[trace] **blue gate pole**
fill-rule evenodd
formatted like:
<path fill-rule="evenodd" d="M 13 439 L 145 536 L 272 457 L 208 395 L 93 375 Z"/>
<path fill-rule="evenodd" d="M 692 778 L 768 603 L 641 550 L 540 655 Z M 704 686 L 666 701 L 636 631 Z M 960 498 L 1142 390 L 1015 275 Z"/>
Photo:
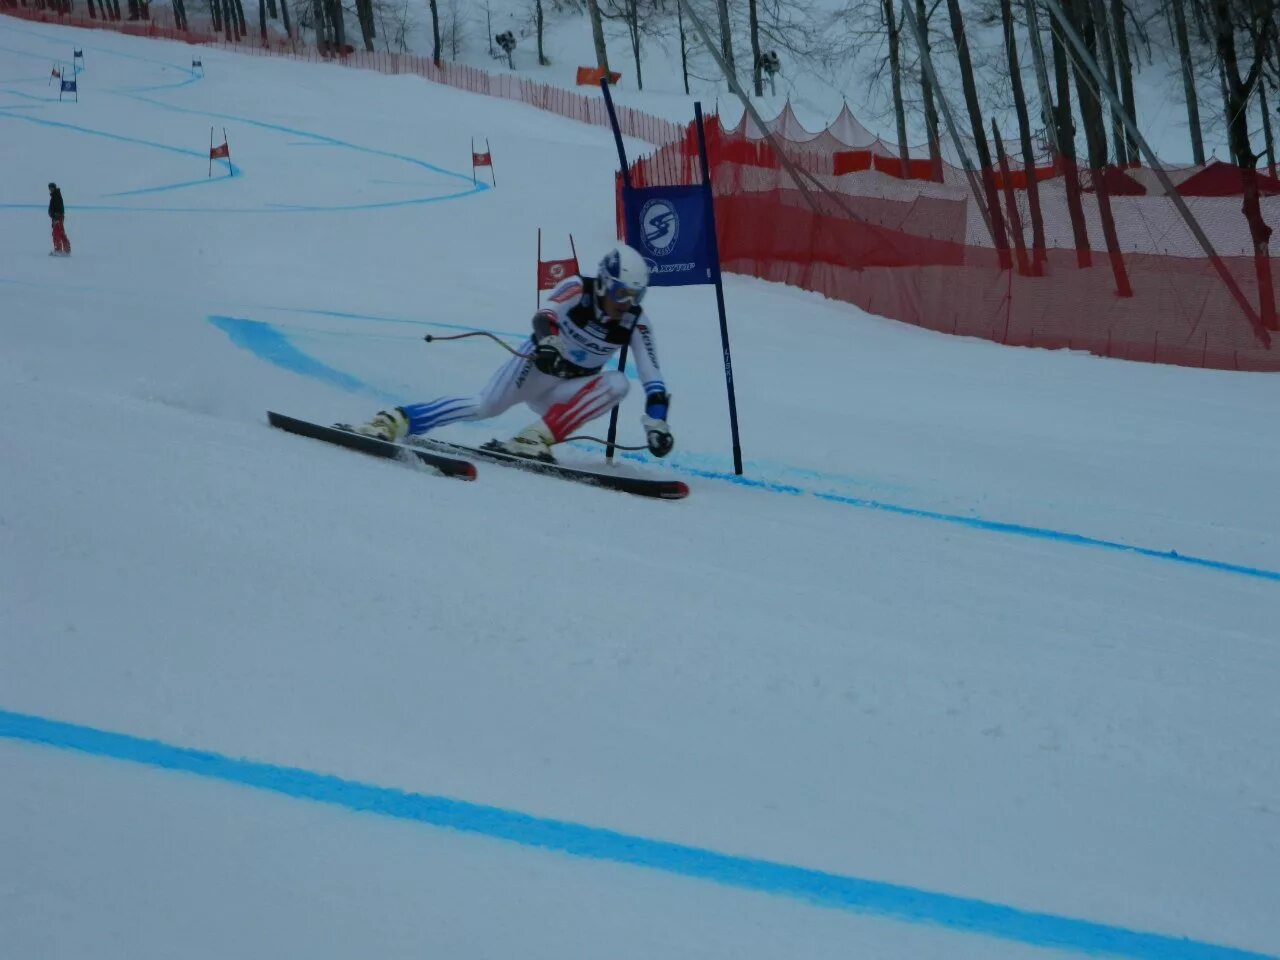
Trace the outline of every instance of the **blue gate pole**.
<path fill-rule="evenodd" d="M 715 219 L 713 197 L 705 139 L 701 101 L 695 101 L 694 108 L 706 209 L 706 222 L 709 226 L 707 241 L 717 301 L 730 420 L 735 475 L 741 476 L 743 472 L 730 345 L 723 291 Z"/>
<path fill-rule="evenodd" d="M 618 152 L 623 188 L 624 226 L 624 237 L 626 230 L 626 206 L 631 185 L 623 141 L 609 87 L 609 78 L 606 74 L 600 81 Z M 611 409 L 606 448 L 606 460 L 611 462 L 614 456 L 618 417 L 620 405 L 616 405 Z M 625 373 L 629 344 L 629 340 L 620 347 L 618 367 L 619 372 Z"/>

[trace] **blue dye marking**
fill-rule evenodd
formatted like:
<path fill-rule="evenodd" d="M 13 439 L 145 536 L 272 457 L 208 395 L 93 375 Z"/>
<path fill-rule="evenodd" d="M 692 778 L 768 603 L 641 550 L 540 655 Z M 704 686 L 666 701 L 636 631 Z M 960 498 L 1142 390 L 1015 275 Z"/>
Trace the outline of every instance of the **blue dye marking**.
<path fill-rule="evenodd" d="M 124 135 L 111 133 L 65 122 L 36 117 L 6 114 L 2 109 L 0 115 L 40 125 L 71 130 L 75 132 L 131 144 L 140 145 L 167 152 L 175 153 L 183 156 L 207 159 L 207 152 L 187 149 Z"/>
<path fill-rule="evenodd" d="M 109 197 L 122 197 L 165 192 L 216 183 L 240 175 L 240 168 L 235 166 L 228 161 L 219 161 L 227 163 L 228 169 L 226 173 L 216 177 L 208 177 L 196 180 L 119 192 L 105 195 Z"/>
<path fill-rule="evenodd" d="M 802 487 L 741 476 L 730 473 L 669 463 L 667 469 L 694 477 L 724 481 L 740 486 L 789 495 L 806 495 L 831 503 L 962 526 L 983 531 L 1104 549 L 1265 580 L 1280 582 L 1280 571 L 1214 560 L 1181 553 L 1176 550 L 1159 550 L 1051 529 L 937 512 L 880 501 L 806 489 Z M 622 458 L 652 465 L 645 457 L 632 453 L 621 453 Z"/>
<path fill-rule="evenodd" d="M 440 796 L 411 793 L 304 770 L 250 761 L 18 713 L 0 710 L 0 737 L 200 776 L 366 813 L 406 820 L 593 860 L 637 866 L 745 890 L 802 901 L 810 905 L 1066 951 L 1153 960 L 1276 960 L 1280 958 L 1222 945 L 1130 929 L 905 886 L 717 852 Z"/>
<path fill-rule="evenodd" d="M 163 208 L 76 204 L 76 212 L 114 210 L 178 213 L 209 213 L 236 214 L 265 212 L 304 213 L 371 210 L 420 205 L 458 199 L 489 190 L 486 184 L 473 182 L 469 175 L 451 170 L 405 155 L 352 144 L 338 139 L 263 121 L 232 115 L 185 108 L 138 95 L 143 92 L 175 89 L 203 79 L 194 70 L 145 57 L 111 51 L 98 51 L 108 54 L 180 71 L 190 76 L 173 84 L 122 91 L 115 94 L 167 110 L 231 121 L 308 138 L 315 145 L 331 146 L 409 163 L 440 175 L 468 182 L 469 189 L 443 195 L 382 202 L 330 205 L 293 205 L 271 204 L 258 208 Z M 55 122 L 36 120 L 54 126 L 62 126 L 88 133 L 201 157 L 206 155 L 140 140 Z M 198 180 L 184 183 L 113 194 L 109 196 L 128 196 L 146 193 L 157 193 L 198 185 Z M 36 209 L 38 204 L 0 204 L 0 209 Z M 49 42 L 58 42 L 35 31 L 15 30 Z M 231 166 L 231 177 L 239 174 L 239 168 Z M 12 51 L 31 57 L 39 57 L 24 51 Z M 10 114 L 15 119 L 33 119 Z"/>
<path fill-rule="evenodd" d="M 810 496 L 830 503 L 961 526 L 983 531 L 1108 550 L 1258 579 L 1280 582 L 1280 571 L 1203 558 L 1170 550 L 1160 550 L 1045 528 L 931 511 L 887 502 L 808 489 L 797 485 L 765 480 L 669 461 L 664 467 L 677 473 L 692 477 L 727 482 L 742 487 L 793 496 Z M 338 311 L 283 310 L 352 319 L 363 319 L 471 330 L 478 328 L 449 324 L 381 317 Z M 291 352 L 325 370 L 331 369 L 308 357 L 277 332 L 272 331 L 273 338 L 288 345 Z M 620 453 L 621 458 L 651 465 L 651 461 L 636 453 Z M 257 353 L 256 342 L 249 340 L 238 344 Z M 375 390 L 358 381 L 363 392 Z M 227 318 L 209 317 L 212 322 L 219 323 Z M 305 372 L 296 366 L 289 366 L 296 372 Z M 271 362 L 278 362 L 270 356 L 263 357 Z M 236 321 L 242 323 L 259 323 L 255 321 Z M 269 329 L 271 325 L 259 324 Z"/>
<path fill-rule="evenodd" d="M 149 98 L 130 95 L 133 99 L 176 112 L 211 117 L 258 127 L 291 135 L 305 137 L 319 144 L 335 146 L 371 155 L 397 160 L 420 167 L 441 175 L 465 181 L 473 186 L 472 192 L 479 192 L 480 187 L 489 188 L 485 185 L 473 182 L 471 175 L 450 170 L 413 157 L 375 148 L 359 146 L 339 139 L 277 124 L 239 116 L 181 107 Z"/>
<path fill-rule="evenodd" d="M 371 394 L 380 399 L 388 399 L 388 396 L 351 375 L 328 366 L 296 349 L 290 341 L 266 323 L 227 316 L 209 316 L 209 321 L 225 332 L 236 345 L 279 367 L 338 387 L 349 392 Z"/>

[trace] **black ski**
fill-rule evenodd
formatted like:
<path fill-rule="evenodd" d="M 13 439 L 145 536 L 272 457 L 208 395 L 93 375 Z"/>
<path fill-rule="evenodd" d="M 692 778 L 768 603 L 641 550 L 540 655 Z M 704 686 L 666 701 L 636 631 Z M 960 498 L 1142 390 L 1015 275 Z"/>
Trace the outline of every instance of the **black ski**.
<path fill-rule="evenodd" d="M 412 457 L 448 476 L 473 481 L 477 474 L 475 466 L 467 460 L 419 448 L 383 441 L 334 426 L 326 426 L 268 411 L 268 419 L 271 425 L 291 433 L 327 442 L 343 447 L 386 459 L 401 459 Z"/>
<path fill-rule="evenodd" d="M 474 447 L 423 437 L 414 437 L 405 442 L 416 449 L 438 451 L 464 457 L 474 457 L 544 475 L 646 497 L 664 499 L 683 499 L 689 495 L 689 487 L 683 481 L 630 476 L 541 461 L 496 450 Z"/>

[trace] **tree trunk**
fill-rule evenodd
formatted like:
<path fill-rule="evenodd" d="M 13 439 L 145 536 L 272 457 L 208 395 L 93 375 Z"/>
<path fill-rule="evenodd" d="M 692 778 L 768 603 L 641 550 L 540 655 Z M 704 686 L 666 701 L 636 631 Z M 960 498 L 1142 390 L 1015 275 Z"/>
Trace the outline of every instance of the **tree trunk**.
<path fill-rule="evenodd" d="M 442 67 L 441 52 L 441 39 L 439 23 L 438 0 L 428 0 L 432 23 L 433 51 L 433 62 L 437 68 Z"/>
<path fill-rule="evenodd" d="M 544 14 L 542 0 L 535 0 L 536 28 L 536 35 L 538 62 L 540 66 L 548 66 L 549 62 L 544 52 Z M 435 39 L 435 48 L 437 61 L 439 56 L 439 41 L 438 30 Z M 433 9 L 437 0 L 431 0 Z"/>
<path fill-rule="evenodd" d="M 940 145 L 939 120 L 932 87 L 922 66 L 920 73 L 920 79 L 926 126 L 930 164 L 934 179 L 941 183 L 943 178 Z M 915 13 L 921 36 L 917 39 L 923 50 L 919 51 L 922 60 L 929 56 L 931 47 L 925 0 L 915 0 Z"/>
<path fill-rule="evenodd" d="M 139 19 L 137 0 L 127 0 L 128 18 L 131 22 Z"/>
<path fill-rule="evenodd" d="M 314 29 L 315 29 L 317 48 L 323 56 L 330 52 L 329 31 L 327 23 L 327 16 L 325 0 L 312 0 Z"/>
<path fill-rule="evenodd" d="M 246 20 L 244 12 L 242 0 L 233 0 L 233 9 L 235 13 L 236 21 L 237 42 L 247 33 Z"/>
<path fill-rule="evenodd" d="M 347 41 L 345 34 L 345 26 L 344 15 L 340 0 L 328 0 L 329 10 L 329 19 L 332 26 L 335 51 L 339 56 L 345 55 L 346 51 Z"/>
<path fill-rule="evenodd" d="M 755 96 L 759 97 L 763 96 L 762 73 L 760 62 L 761 52 L 759 39 L 758 6 L 758 0 L 748 0 L 749 24 L 753 68 L 752 73 Z M 886 5 L 893 0 L 885 0 Z"/>
<path fill-rule="evenodd" d="M 97 19 L 97 16 L 93 0 L 87 0 L 88 11 L 91 19 Z"/>
<path fill-rule="evenodd" d="M 602 22 L 597 0 L 587 0 L 588 10 L 591 22 L 598 68 L 609 72 L 608 58 Z"/>
<path fill-rule="evenodd" d="M 1265 222 L 1261 213 L 1256 172 L 1257 155 L 1252 151 L 1249 134 L 1247 108 L 1252 85 L 1258 78 L 1263 65 L 1256 49 L 1255 60 L 1247 76 L 1241 79 L 1233 27 L 1230 17 L 1230 0 L 1213 0 L 1217 50 L 1225 78 L 1229 144 L 1233 161 L 1241 170 L 1243 193 L 1242 211 L 1249 225 L 1255 255 L 1254 259 L 1259 288 L 1259 300 L 1262 323 L 1268 329 L 1278 329 L 1269 251 L 1269 241 L 1272 231 Z"/>
<path fill-rule="evenodd" d="M 1171 0 L 1175 24 L 1175 29 L 1180 58 L 1183 83 L 1194 162 L 1198 165 L 1204 165 L 1205 159 L 1193 65 L 1185 15 L 1184 0 Z"/>
<path fill-rule="evenodd" d="M 733 50 L 731 27 L 728 9 L 728 0 L 717 0 L 717 10 L 719 23 L 721 44 L 721 53 L 729 74 L 736 77 L 736 68 Z"/>
<path fill-rule="evenodd" d="M 1080 192 L 1079 172 L 1075 144 L 1075 132 L 1072 117 L 1069 74 L 1066 53 L 1058 30 L 1051 29 L 1057 103 L 1055 119 L 1059 154 L 1058 162 L 1063 166 L 1066 195 L 1079 268 L 1089 268 L 1092 262 L 1091 250 Z"/>
<path fill-rule="evenodd" d="M 212 29 L 215 34 L 222 30 L 221 4 L 221 0 L 210 0 L 209 6 L 211 17 L 211 21 Z"/>
<path fill-rule="evenodd" d="M 232 35 L 236 26 L 234 13 L 231 7 L 231 0 L 221 0 L 222 6 L 222 18 L 224 38 L 227 42 L 233 42 L 236 38 Z"/>
<path fill-rule="evenodd" d="M 1077 22 L 1088 20 L 1093 26 L 1094 41 L 1090 48 L 1091 53 L 1102 68 L 1108 84 L 1113 91 L 1118 88 L 1114 55 L 1107 11 L 1103 0 L 1089 0 L 1087 7 L 1081 6 Z M 1111 122 L 1114 163 L 1122 168 L 1127 162 L 1123 120 L 1113 105 L 1108 107 Z M 1088 88 L 1097 99 L 1099 110 L 1103 110 L 1101 92 L 1095 89 L 1091 79 L 1086 77 Z M 1080 73 L 1076 72 L 1078 90 Z M 1102 134 L 1105 140 L 1106 133 L 1104 124 Z"/>
<path fill-rule="evenodd" d="M 638 5 L 637 0 L 627 0 L 626 10 L 627 14 L 626 18 L 633 51 L 633 58 L 636 70 L 637 88 L 643 91 L 643 82 L 641 64 L 641 41 Z"/>
<path fill-rule="evenodd" d="M 1127 28 L 1125 22 L 1127 14 L 1123 0 L 1111 0 L 1112 23 L 1115 42 L 1116 65 L 1120 84 L 1120 93 L 1127 116 L 1131 119 L 1135 127 L 1137 126 L 1136 101 L 1134 92 L 1132 62 L 1130 55 Z M 1130 164 L 1136 164 L 1141 160 L 1136 138 L 1125 128 L 1126 157 Z"/>
<path fill-rule="evenodd" d="M 1047 138 L 1056 154 L 1058 150 L 1057 143 L 1056 117 L 1054 109 L 1054 99 L 1050 90 L 1042 40 L 1036 8 L 1036 0 L 1022 0 L 1027 19 L 1028 33 L 1039 93 L 1041 112 L 1040 120 L 1044 127 Z"/>
<path fill-rule="evenodd" d="M 1093 87 L 1084 69 L 1078 63 L 1073 65 L 1082 121 L 1086 136 L 1092 179 L 1105 241 L 1117 287 L 1117 294 L 1122 297 L 1133 296 L 1122 254 L 1120 250 L 1106 177 L 1107 151 L 1105 136 L 1105 123 L 1097 89 Z M 1091 57 L 1095 55 L 1096 39 L 1088 7 L 1084 0 L 1074 0 L 1067 12 Z"/>
<path fill-rule="evenodd" d="M 266 0 L 267 12 L 270 19 L 274 20 L 279 18 L 276 0 Z"/>
<path fill-rule="evenodd" d="M 962 85 L 968 111 L 991 223 L 992 238 L 998 254 L 1001 269 L 1009 269 L 1011 265 L 1007 235 L 993 176 L 990 151 L 985 132 L 980 105 L 977 97 L 971 60 L 959 0 L 947 0 L 948 7 L 961 73 Z"/>
<path fill-rule="evenodd" d="M 676 6 L 677 10 L 682 72 L 684 91 L 686 95 L 690 95 L 687 50 L 687 39 L 683 19 L 683 5 L 677 0 Z"/>
<path fill-rule="evenodd" d="M 266 6 L 264 0 L 259 0 L 259 18 L 260 36 L 263 47 L 269 46 L 267 38 L 267 25 Z"/>
<path fill-rule="evenodd" d="M 1273 132 L 1269 114 L 1266 90 L 1267 82 L 1265 76 L 1259 80 L 1259 105 L 1263 128 L 1268 167 L 1268 175 L 1275 177 L 1275 154 Z"/>
<path fill-rule="evenodd" d="M 1027 197 L 1032 224 L 1033 244 L 1032 273 L 1038 276 L 1045 258 L 1046 245 L 1035 165 L 1035 154 L 1032 144 L 1029 117 L 1021 75 L 1011 0 L 1001 0 L 1001 12 L 1012 91 L 1016 110 L 1023 161 L 1027 171 Z"/>
<path fill-rule="evenodd" d="M 1027 257 L 1024 234 L 1012 184 L 1011 172 L 996 119 L 992 118 L 992 131 L 1003 181 L 1008 220 L 1014 241 L 1019 273 L 1025 276 L 1032 272 L 1032 267 Z"/>
<path fill-rule="evenodd" d="M 374 52 L 375 27 L 372 0 L 356 0 L 357 14 L 363 42 L 367 52 Z"/>
<path fill-rule="evenodd" d="M 292 32 L 289 13 L 289 9 L 288 5 L 291 0 L 280 0 L 279 6 L 281 13 L 282 22 L 286 33 L 292 41 Z"/>
<path fill-rule="evenodd" d="M 882 0 L 882 10 L 889 43 L 889 57 L 891 77 L 891 89 L 894 108 L 902 179 L 907 180 L 910 174 L 909 159 L 909 150 L 907 140 L 905 114 L 902 91 L 900 55 L 900 23 L 895 16 L 893 0 Z"/>

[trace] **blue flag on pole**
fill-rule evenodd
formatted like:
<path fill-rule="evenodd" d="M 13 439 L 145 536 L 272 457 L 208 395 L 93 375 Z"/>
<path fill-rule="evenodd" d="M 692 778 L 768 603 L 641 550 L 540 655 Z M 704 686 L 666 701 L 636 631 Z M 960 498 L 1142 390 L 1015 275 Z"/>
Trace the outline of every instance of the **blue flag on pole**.
<path fill-rule="evenodd" d="M 623 189 L 625 227 L 628 242 L 644 256 L 650 266 L 650 286 L 674 286 L 715 283 L 708 233 L 706 188 L 701 185 L 688 186 L 664 186 Z"/>
<path fill-rule="evenodd" d="M 75 79 L 61 79 L 61 92 L 77 92 L 77 83 Z"/>

